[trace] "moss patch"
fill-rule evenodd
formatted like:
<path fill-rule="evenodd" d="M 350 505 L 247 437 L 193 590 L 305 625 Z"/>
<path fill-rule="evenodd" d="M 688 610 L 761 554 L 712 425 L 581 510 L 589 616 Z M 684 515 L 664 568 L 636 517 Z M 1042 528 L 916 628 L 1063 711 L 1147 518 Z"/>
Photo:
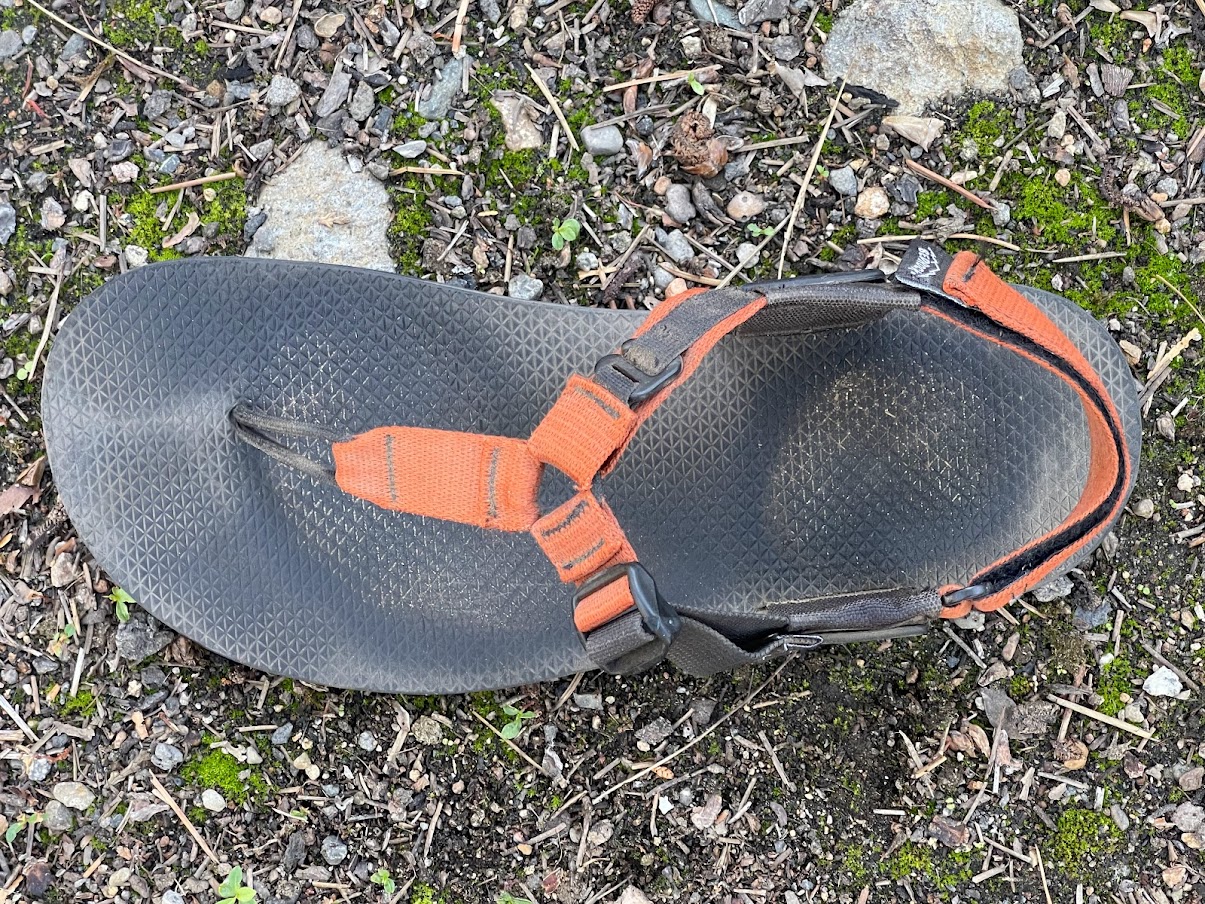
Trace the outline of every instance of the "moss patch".
<path fill-rule="evenodd" d="M 931 848 L 912 842 L 907 842 L 888 858 L 880 863 L 880 873 L 893 880 L 913 879 L 931 875 L 933 871 L 933 852 Z"/>
<path fill-rule="evenodd" d="M 226 800 L 239 804 L 245 803 L 249 800 L 260 801 L 268 795 L 269 786 L 262 776 L 253 768 L 241 763 L 231 754 L 223 750 L 210 750 L 200 757 L 184 765 L 180 773 L 184 779 L 202 788 L 212 788 L 219 791 Z M 213 743 L 214 739 L 206 736 L 205 744 Z"/>
<path fill-rule="evenodd" d="M 990 157 L 995 151 L 997 144 L 1013 127 L 1013 116 L 1008 110 L 1000 107 L 992 101 L 984 100 L 974 104 L 967 112 L 964 125 L 954 136 L 954 147 L 956 151 L 968 144 L 973 144 L 980 157 Z"/>
<path fill-rule="evenodd" d="M 1098 709 L 1106 715 L 1115 716 L 1124 708 L 1125 704 L 1122 700 L 1122 694 L 1129 694 L 1131 689 L 1130 680 L 1135 672 L 1129 660 L 1124 658 L 1116 658 L 1103 668 L 1097 692 L 1103 699 Z"/>
<path fill-rule="evenodd" d="M 150 45 L 166 46 L 178 50 L 184 47 L 183 35 L 178 28 L 165 24 L 161 25 L 157 12 L 162 16 L 167 4 L 153 0 L 110 0 L 104 31 L 106 39 L 119 48 L 127 49 Z"/>
<path fill-rule="evenodd" d="M 87 689 L 82 689 L 73 697 L 68 698 L 60 708 L 60 714 L 64 716 L 78 717 L 87 719 L 96 713 L 98 704 L 92 691 Z"/>
<path fill-rule="evenodd" d="M 1070 809 L 1063 812 L 1058 818 L 1050 846 L 1051 858 L 1062 865 L 1069 875 L 1078 878 L 1083 878 L 1091 873 L 1090 865 L 1085 861 L 1109 854 L 1117 848 L 1121 839 L 1121 833 L 1108 814 L 1086 809 Z"/>

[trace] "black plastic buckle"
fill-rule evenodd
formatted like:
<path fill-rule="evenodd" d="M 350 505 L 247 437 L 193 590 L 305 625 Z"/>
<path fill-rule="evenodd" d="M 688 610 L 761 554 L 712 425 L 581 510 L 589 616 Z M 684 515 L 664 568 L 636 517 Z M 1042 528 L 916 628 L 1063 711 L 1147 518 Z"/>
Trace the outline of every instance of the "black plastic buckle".
<path fill-rule="evenodd" d="M 943 608 L 954 608 L 968 601 L 972 602 L 988 597 L 993 591 L 993 587 L 989 582 L 966 587 L 943 595 L 942 600 Z"/>
<path fill-rule="evenodd" d="M 606 368 L 612 369 L 634 385 L 627 395 L 628 406 L 634 406 L 645 401 L 662 390 L 680 374 L 683 366 L 683 361 L 681 356 L 674 359 L 655 374 L 646 373 L 623 354 L 635 340 L 629 338 L 621 347 L 621 353 L 604 356 L 596 364 L 594 370 L 596 375 Z"/>
<path fill-rule="evenodd" d="M 613 566 L 593 576 L 583 583 L 574 598 L 574 609 L 588 596 L 625 576 L 636 607 L 640 613 L 645 628 L 662 647 L 662 652 L 667 650 L 680 629 L 680 619 L 677 613 L 661 596 L 650 573 L 639 562 Z"/>

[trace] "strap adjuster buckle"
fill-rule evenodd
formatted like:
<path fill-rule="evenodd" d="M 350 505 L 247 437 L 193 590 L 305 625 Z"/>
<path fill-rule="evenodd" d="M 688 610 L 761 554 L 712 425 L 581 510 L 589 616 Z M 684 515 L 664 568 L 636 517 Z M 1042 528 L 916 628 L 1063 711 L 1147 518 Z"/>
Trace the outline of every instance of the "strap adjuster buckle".
<path fill-rule="evenodd" d="M 595 376 L 609 368 L 634 385 L 624 396 L 631 407 L 643 402 L 655 395 L 671 383 L 682 372 L 683 362 L 681 355 L 674 359 L 657 372 L 652 374 L 646 372 L 630 360 L 624 353 L 634 340 L 628 339 L 621 347 L 620 353 L 607 355 L 598 360 L 594 369 Z"/>
<path fill-rule="evenodd" d="M 974 602 L 991 595 L 993 588 L 992 584 L 987 582 L 973 585 L 947 593 L 942 596 L 942 608 L 954 608 L 968 601 Z"/>
<path fill-rule="evenodd" d="M 658 591 L 652 575 L 638 562 L 611 566 L 593 576 L 583 583 L 574 597 L 574 609 L 586 598 L 609 584 L 626 577 L 631 595 L 645 628 L 662 647 L 662 652 L 666 651 L 679 631 L 681 622 L 677 613 L 664 599 Z"/>

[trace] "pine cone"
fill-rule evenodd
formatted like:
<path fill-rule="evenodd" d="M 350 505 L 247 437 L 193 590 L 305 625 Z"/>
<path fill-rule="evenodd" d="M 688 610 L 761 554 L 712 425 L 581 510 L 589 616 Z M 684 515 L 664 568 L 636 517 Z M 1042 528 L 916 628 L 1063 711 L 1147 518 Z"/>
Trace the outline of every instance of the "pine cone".
<path fill-rule="evenodd" d="M 671 152 L 686 172 L 707 178 L 717 175 L 728 161 L 728 151 L 723 141 L 714 135 L 714 130 L 705 116 L 693 111 L 685 114 L 677 123 L 671 137 Z"/>

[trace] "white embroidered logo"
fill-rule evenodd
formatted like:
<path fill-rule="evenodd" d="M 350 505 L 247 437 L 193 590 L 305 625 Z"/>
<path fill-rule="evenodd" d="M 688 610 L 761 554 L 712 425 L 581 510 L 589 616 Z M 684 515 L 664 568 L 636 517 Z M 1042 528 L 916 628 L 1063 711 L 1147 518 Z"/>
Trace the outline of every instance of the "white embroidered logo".
<path fill-rule="evenodd" d="M 930 248 L 922 246 L 918 250 L 917 258 L 909 269 L 914 278 L 923 279 L 936 275 L 940 268 L 935 255 Z"/>

